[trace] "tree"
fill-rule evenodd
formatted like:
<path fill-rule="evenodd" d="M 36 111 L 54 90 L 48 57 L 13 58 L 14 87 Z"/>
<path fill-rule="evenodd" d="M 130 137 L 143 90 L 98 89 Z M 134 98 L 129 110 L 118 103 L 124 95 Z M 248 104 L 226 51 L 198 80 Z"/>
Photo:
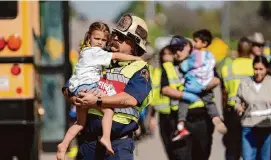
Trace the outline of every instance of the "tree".
<path fill-rule="evenodd" d="M 262 18 L 263 16 L 263 19 L 267 21 L 271 19 L 271 2 L 267 1 L 262 1 L 259 8 L 258 13 Z"/>
<path fill-rule="evenodd" d="M 114 22 L 117 23 L 119 19 L 123 14 L 127 13 L 131 13 L 135 15 L 140 17 L 144 17 L 145 10 L 144 9 L 145 2 L 143 1 L 134 1 L 130 2 L 130 3 L 127 8 L 122 11 L 114 18 Z"/>
<path fill-rule="evenodd" d="M 69 3 L 69 6 L 70 18 L 75 18 L 79 19 L 83 21 L 86 21 L 88 19 L 86 15 L 85 17 L 85 15 L 81 13 L 76 10 L 72 3 Z"/>
<path fill-rule="evenodd" d="M 167 18 L 166 28 L 170 34 L 179 34 L 185 36 L 191 36 L 192 32 L 199 26 L 198 19 L 199 18 L 196 12 L 188 8 L 182 3 L 177 3 L 170 6 L 165 9 L 165 14 Z"/>
<path fill-rule="evenodd" d="M 221 19 L 220 9 L 208 9 L 208 10 L 201 8 L 198 9 L 195 10 L 195 11 L 197 14 L 198 20 L 196 28 L 196 30 L 202 29 L 204 28 L 210 30 L 214 36 L 221 36 Z"/>
<path fill-rule="evenodd" d="M 132 1 L 128 7 L 122 11 L 114 18 L 114 22 L 117 23 L 119 19 L 123 14 L 127 13 L 131 13 L 136 16 L 140 17 L 144 19 L 145 13 L 145 9 L 146 1 Z M 164 35 L 165 34 L 163 26 L 157 21 L 156 20 L 155 24 L 148 24 L 148 40 L 153 47 L 156 38 Z M 162 4 L 158 2 L 156 2 L 155 5 L 155 11 L 156 13 L 163 12 L 164 8 Z"/>

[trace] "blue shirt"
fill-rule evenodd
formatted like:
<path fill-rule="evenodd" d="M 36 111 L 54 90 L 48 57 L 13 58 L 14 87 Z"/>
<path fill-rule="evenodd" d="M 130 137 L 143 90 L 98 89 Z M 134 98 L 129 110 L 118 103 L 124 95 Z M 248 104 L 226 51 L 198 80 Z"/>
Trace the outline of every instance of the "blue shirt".
<path fill-rule="evenodd" d="M 150 74 L 147 68 L 148 67 L 145 67 L 135 73 L 128 82 L 124 90 L 126 93 L 132 96 L 137 100 L 139 106 L 141 104 L 148 95 L 151 90 L 151 85 Z"/>

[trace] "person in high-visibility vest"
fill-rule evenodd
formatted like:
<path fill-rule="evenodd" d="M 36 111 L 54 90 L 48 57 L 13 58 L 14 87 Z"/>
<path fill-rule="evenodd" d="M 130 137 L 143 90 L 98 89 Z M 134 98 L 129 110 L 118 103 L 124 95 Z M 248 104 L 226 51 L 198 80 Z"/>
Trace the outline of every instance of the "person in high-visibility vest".
<path fill-rule="evenodd" d="M 177 150 L 183 147 L 175 144 L 178 144 L 172 141 L 173 135 L 176 129 L 177 119 L 178 106 L 176 106 L 175 101 L 177 100 L 172 99 L 172 101 L 169 97 L 162 95 L 160 86 L 167 80 L 170 87 L 180 91 L 184 88 L 180 79 L 182 73 L 180 72 L 178 66 L 174 67 L 173 62 L 173 56 L 168 45 L 161 50 L 160 55 L 161 68 L 153 68 L 153 75 L 151 75 L 152 82 L 152 86 L 154 91 L 154 98 L 151 104 L 153 108 L 152 116 L 150 120 L 150 127 L 154 129 L 151 130 L 155 130 L 156 121 L 155 118 L 155 112 L 159 112 L 159 128 L 162 141 L 169 160 L 174 160 L 180 158 L 184 158 L 190 155 L 184 152 L 179 153 Z M 204 102 L 199 102 L 193 104 L 189 106 L 190 109 L 194 109 L 198 112 L 197 108 L 204 108 Z M 186 113 L 183 114 L 186 116 Z M 187 106 L 188 107 L 188 103 Z"/>
<path fill-rule="evenodd" d="M 116 61 L 111 62 L 111 66 L 105 69 L 101 74 L 100 80 L 98 84 L 99 89 L 108 95 L 105 95 L 95 89 L 86 93 L 80 92 L 78 97 L 73 96 L 69 93 L 69 89 L 65 87 L 63 89 L 63 94 L 69 101 L 79 107 L 88 109 L 87 121 L 83 131 L 82 132 L 85 142 L 79 148 L 78 160 L 85 159 L 112 159 L 119 160 L 124 158 L 129 159 L 133 159 L 134 142 L 133 137 L 133 133 L 138 127 L 138 122 L 141 111 L 151 102 L 152 98 L 151 84 L 150 75 L 147 63 L 143 61 L 127 62 L 120 62 Z M 111 41 L 109 44 L 111 50 L 118 51 L 128 55 L 141 56 L 146 52 L 146 43 L 148 32 L 147 26 L 144 20 L 136 16 L 133 16 L 129 14 L 124 14 L 112 32 Z M 98 141 L 102 135 L 102 122 L 103 114 L 100 110 L 104 108 L 112 108 L 114 111 L 111 134 L 111 140 L 112 148 L 115 154 L 111 155 L 107 153 L 103 145 Z"/>
<path fill-rule="evenodd" d="M 221 61 L 217 62 L 216 68 L 217 70 L 218 75 L 221 77 L 221 70 L 224 65 L 227 65 L 232 63 L 232 61 L 238 57 L 238 51 L 234 50 L 232 50 L 229 56 L 224 57 Z"/>
<path fill-rule="evenodd" d="M 205 29 L 197 31 L 192 35 L 195 40 L 195 45 L 188 58 L 182 61 L 180 65 L 180 69 L 184 72 L 185 86 L 183 93 L 182 99 L 192 103 L 201 99 L 206 103 L 206 107 L 211 118 L 216 128 L 220 133 L 225 134 L 227 130 L 222 122 L 216 106 L 213 100 L 214 96 L 212 92 L 208 92 L 206 96 L 200 98 L 198 95 L 201 93 L 206 92 L 207 87 L 208 89 L 212 84 L 217 83 L 217 86 L 220 82 L 219 79 L 214 76 L 215 59 L 213 55 L 206 47 L 211 43 L 212 39 L 212 35 L 210 31 Z M 174 54 L 178 56 L 182 56 L 181 49 L 183 44 L 178 36 L 174 36 L 172 39 L 171 44 Z M 183 124 L 185 120 L 185 117 L 179 118 L 178 129 L 181 135 L 185 129 Z M 180 112 L 186 112 L 186 108 L 179 108 Z"/>
<path fill-rule="evenodd" d="M 171 138 L 172 140 L 172 134 L 175 130 L 175 126 L 173 125 L 176 118 L 176 117 L 171 115 L 172 110 L 173 111 L 177 112 L 175 111 L 179 108 L 175 106 L 171 106 L 170 102 L 170 98 L 161 94 L 161 78 L 162 78 L 168 75 L 164 74 L 162 76 L 162 70 L 165 70 L 163 66 L 161 65 L 161 67 L 155 68 L 153 68 L 152 74 L 151 76 L 153 92 L 154 92 L 154 98 L 151 104 L 153 106 L 152 109 L 152 113 L 150 119 L 150 127 L 153 132 L 155 129 L 156 123 L 155 116 L 155 112 L 158 112 L 159 116 L 158 115 L 159 121 L 159 129 L 161 138 L 164 148 L 165 151 L 169 160 L 173 160 L 176 158 L 175 157 L 172 152 L 172 150 L 173 152 Z M 169 46 L 164 46 L 166 47 L 162 48 L 159 54 L 159 60 L 161 64 L 165 62 L 170 62 L 172 63 L 174 59 L 172 52 L 170 50 Z"/>
<path fill-rule="evenodd" d="M 171 135 L 175 135 L 176 127 L 178 123 L 178 117 L 183 117 L 179 115 L 183 113 L 185 118 L 186 116 L 186 121 L 185 125 L 187 129 L 191 134 L 187 136 L 181 140 L 172 142 L 172 153 L 175 159 L 199 159 L 206 160 L 209 158 L 212 140 L 213 125 L 205 107 L 204 106 L 204 102 L 200 101 L 197 101 L 192 104 L 187 103 L 182 100 L 184 86 L 183 85 L 183 74 L 179 66 L 182 61 L 188 57 L 192 49 L 192 45 L 188 41 L 188 40 L 180 36 L 176 37 L 178 38 L 180 42 L 182 47 L 179 48 L 182 53 L 174 56 L 176 66 L 174 67 L 172 63 L 168 62 L 164 63 L 163 66 L 165 70 L 161 73 L 167 75 L 166 78 L 162 78 L 161 83 L 161 88 L 162 94 L 167 96 L 171 98 L 170 104 L 173 105 L 174 99 L 179 101 L 178 107 L 184 107 L 188 108 L 188 113 L 175 111 L 171 109 L 171 116 L 176 118 L 173 122 L 173 129 L 167 128 L 172 131 Z M 181 81 L 181 86 L 170 84 L 177 79 Z"/>
<path fill-rule="evenodd" d="M 241 79 L 245 77 L 253 75 L 253 71 L 252 64 L 253 60 L 250 57 L 250 52 L 251 42 L 246 38 L 244 37 L 239 40 L 238 47 L 239 57 L 234 60 L 230 64 L 223 66 L 221 72 L 223 84 L 222 85 L 223 104 L 224 104 L 223 110 L 224 118 L 224 122 L 228 129 L 227 134 L 223 138 L 223 140 L 226 150 L 225 154 L 226 160 L 239 160 L 241 153 L 241 126 L 240 119 L 239 115 L 235 112 L 234 108 L 237 92 Z"/>

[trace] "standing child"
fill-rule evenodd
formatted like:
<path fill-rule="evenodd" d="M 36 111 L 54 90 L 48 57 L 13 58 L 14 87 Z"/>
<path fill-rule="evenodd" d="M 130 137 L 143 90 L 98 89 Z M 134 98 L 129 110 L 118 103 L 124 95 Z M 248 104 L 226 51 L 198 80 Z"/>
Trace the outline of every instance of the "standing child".
<path fill-rule="evenodd" d="M 81 49 L 79 61 L 76 65 L 75 71 L 69 81 L 69 90 L 73 95 L 77 96 L 80 91 L 87 91 L 93 89 L 97 89 L 100 78 L 102 71 L 102 66 L 106 67 L 110 65 L 111 60 L 127 61 L 140 60 L 142 58 L 120 53 L 114 53 L 103 50 L 105 48 L 110 36 L 110 32 L 109 27 L 105 24 L 100 22 L 96 22 L 91 24 L 88 31 L 86 32 L 84 40 L 84 47 L 86 47 Z M 70 143 L 75 137 L 83 128 L 85 124 L 88 109 L 78 107 L 76 108 L 77 118 L 77 122 L 71 127 L 70 127 L 65 136 L 63 141 L 58 145 L 57 160 L 63 160 L 67 149 Z M 101 110 L 104 115 L 102 121 L 102 126 L 103 134 L 100 140 L 101 144 L 105 146 L 110 155 L 114 154 L 111 144 L 110 137 L 111 133 L 112 121 L 114 110 L 106 108 Z"/>
<path fill-rule="evenodd" d="M 182 62 L 180 66 L 181 70 L 184 72 L 185 76 L 184 75 L 185 81 L 183 95 L 183 99 L 188 102 L 193 103 L 201 100 L 198 95 L 207 89 L 212 88 L 220 83 L 218 78 L 214 77 L 215 58 L 212 53 L 205 49 L 210 44 L 212 40 L 212 36 L 210 31 L 204 29 L 198 31 L 193 34 L 194 44 L 194 48 L 187 59 Z M 221 119 L 215 104 L 213 101 L 214 96 L 212 92 L 207 92 L 207 94 L 201 98 L 204 101 L 208 111 L 208 113 L 211 117 L 216 129 L 221 133 L 224 134 L 228 131 Z M 177 135 L 173 139 L 173 141 L 179 140 L 181 138 L 189 134 L 189 133 L 184 127 L 184 123 L 185 117 L 179 117 L 179 122 L 177 126 L 178 131 Z M 173 49 L 182 47 L 183 44 L 174 43 L 174 37 L 171 42 Z M 187 112 L 182 108 L 180 107 L 179 112 Z M 178 49 L 175 49 L 175 55 L 178 51 Z M 190 43 L 188 40 L 186 43 Z M 178 115 L 183 115 L 182 113 Z"/>

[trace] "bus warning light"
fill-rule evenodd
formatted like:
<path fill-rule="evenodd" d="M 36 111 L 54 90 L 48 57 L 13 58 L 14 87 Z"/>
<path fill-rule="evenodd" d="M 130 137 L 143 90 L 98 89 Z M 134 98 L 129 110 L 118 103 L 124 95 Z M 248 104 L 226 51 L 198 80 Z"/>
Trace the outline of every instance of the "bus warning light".
<path fill-rule="evenodd" d="M 19 49 L 21 45 L 21 39 L 19 35 L 17 34 L 11 34 L 13 35 L 9 36 L 7 43 L 9 49 L 13 51 L 15 51 Z"/>
<path fill-rule="evenodd" d="M 4 37 L 0 37 L 0 51 L 4 49 L 6 44 Z"/>
<path fill-rule="evenodd" d="M 16 90 L 17 93 L 20 94 L 22 93 L 22 88 L 18 87 Z"/>
<path fill-rule="evenodd" d="M 11 73 L 14 75 L 19 75 L 21 72 L 21 70 L 18 64 L 14 64 L 12 68 L 11 69 Z"/>

